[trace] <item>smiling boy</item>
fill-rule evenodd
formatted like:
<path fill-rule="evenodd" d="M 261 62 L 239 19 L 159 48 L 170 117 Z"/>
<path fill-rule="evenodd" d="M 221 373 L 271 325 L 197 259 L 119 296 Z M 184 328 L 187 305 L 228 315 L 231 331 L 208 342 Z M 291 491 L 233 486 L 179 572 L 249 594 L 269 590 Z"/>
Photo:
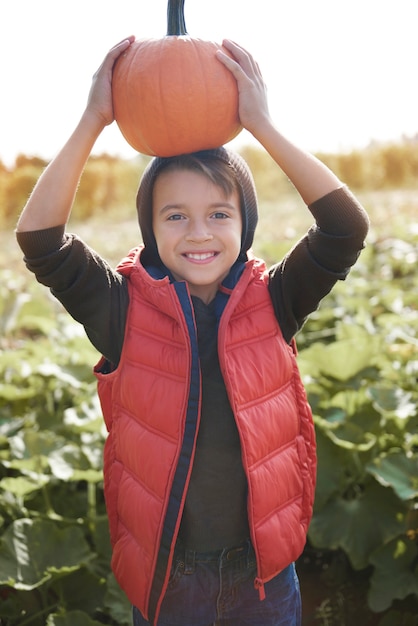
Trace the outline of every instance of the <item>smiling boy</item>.
<path fill-rule="evenodd" d="M 283 260 L 269 269 L 250 252 L 257 221 L 257 197 L 250 170 L 241 157 L 224 148 L 151 160 L 141 180 L 136 203 L 143 244 L 129 253 L 115 271 L 76 236 L 65 232 L 78 182 L 96 138 L 113 119 L 111 84 L 113 63 L 134 40 L 130 37 L 111 49 L 94 78 L 87 106 L 72 136 L 41 176 L 18 222 L 17 236 L 29 267 L 82 325 L 102 356 L 95 369 L 104 418 L 109 432 L 104 455 L 105 493 L 113 552 L 111 568 L 134 606 L 134 625 L 187 626 L 299 626 L 301 622 L 300 592 L 294 562 L 303 550 L 313 506 L 316 463 L 314 426 L 294 355 L 294 336 L 338 280 L 344 280 L 364 245 L 369 222 L 363 209 L 343 183 L 321 162 L 286 139 L 271 120 L 261 72 L 251 55 L 232 41 L 224 41 L 234 59 L 219 51 L 218 56 L 238 81 L 240 122 L 264 147 L 296 187 L 316 222 Z"/>
<path fill-rule="evenodd" d="M 164 265 L 169 268 L 175 280 L 185 280 L 188 284 L 191 295 L 197 296 L 207 304 L 214 298 L 219 286 L 226 277 L 239 254 L 241 246 L 242 224 L 239 193 L 235 188 L 228 194 L 203 174 L 171 167 L 160 175 L 155 183 L 153 191 L 153 231 L 156 239 L 159 255 Z"/>

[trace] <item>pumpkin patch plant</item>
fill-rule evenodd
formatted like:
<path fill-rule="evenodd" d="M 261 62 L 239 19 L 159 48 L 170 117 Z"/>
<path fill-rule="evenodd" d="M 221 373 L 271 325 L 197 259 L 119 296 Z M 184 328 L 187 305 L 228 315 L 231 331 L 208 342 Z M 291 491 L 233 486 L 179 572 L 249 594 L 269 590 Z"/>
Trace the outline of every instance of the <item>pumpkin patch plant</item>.
<path fill-rule="evenodd" d="M 116 63 L 113 75 L 113 99 L 115 119 L 125 139 L 136 151 L 153 156 L 169 156 L 217 147 L 233 139 L 241 130 L 238 114 L 238 92 L 235 79 L 216 57 L 216 50 L 221 49 L 228 55 L 227 50 L 215 42 L 190 37 L 186 30 L 184 15 L 184 0 L 168 0 L 167 17 L 167 35 L 162 38 L 146 39 L 135 41 Z"/>

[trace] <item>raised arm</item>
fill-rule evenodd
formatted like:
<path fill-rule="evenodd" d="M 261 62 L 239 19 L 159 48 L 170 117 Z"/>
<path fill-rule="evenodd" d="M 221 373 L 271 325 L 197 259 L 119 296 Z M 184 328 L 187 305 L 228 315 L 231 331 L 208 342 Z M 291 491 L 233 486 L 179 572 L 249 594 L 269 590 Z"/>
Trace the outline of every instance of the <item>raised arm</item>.
<path fill-rule="evenodd" d="M 94 75 L 86 107 L 73 133 L 58 154 L 49 164 L 40 177 L 18 221 L 17 232 L 41 230 L 65 224 L 69 218 L 80 178 L 87 160 L 96 141 L 103 129 L 114 120 L 111 88 L 112 72 L 115 61 L 134 41 L 134 37 L 130 37 L 120 42 L 109 51 L 100 67 Z"/>
<path fill-rule="evenodd" d="M 231 59 L 219 50 L 217 54 L 219 59 L 231 72 L 237 81 L 239 93 L 239 114 L 241 123 L 259 142 L 272 157 L 294 185 L 307 205 L 315 201 L 338 188 L 343 184 L 333 172 L 313 155 L 299 148 L 282 135 L 270 116 L 266 89 L 260 69 L 250 53 L 237 44 L 229 40 L 225 40 L 223 44 L 231 53 L 235 60 Z"/>

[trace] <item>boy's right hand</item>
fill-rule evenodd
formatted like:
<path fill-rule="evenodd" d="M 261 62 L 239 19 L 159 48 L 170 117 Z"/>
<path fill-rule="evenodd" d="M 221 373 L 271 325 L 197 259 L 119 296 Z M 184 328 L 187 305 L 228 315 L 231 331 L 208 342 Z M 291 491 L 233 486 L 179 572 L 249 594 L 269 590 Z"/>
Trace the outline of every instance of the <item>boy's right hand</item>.
<path fill-rule="evenodd" d="M 87 102 L 86 112 L 93 114 L 97 119 L 102 127 L 110 124 L 114 121 L 114 117 L 112 95 L 112 76 L 114 64 L 121 54 L 123 54 L 135 40 L 135 36 L 130 36 L 117 44 L 109 51 L 98 69 L 94 74 Z"/>

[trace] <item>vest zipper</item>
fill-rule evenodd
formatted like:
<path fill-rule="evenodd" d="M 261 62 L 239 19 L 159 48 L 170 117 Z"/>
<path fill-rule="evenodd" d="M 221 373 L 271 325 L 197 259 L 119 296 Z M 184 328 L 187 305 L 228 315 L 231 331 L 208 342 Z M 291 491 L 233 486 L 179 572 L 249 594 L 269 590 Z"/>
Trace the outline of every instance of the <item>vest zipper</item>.
<path fill-rule="evenodd" d="M 254 582 L 254 586 L 256 590 L 257 589 L 259 593 L 259 597 L 260 601 L 264 601 L 266 596 L 265 591 L 265 587 L 263 581 L 259 578 L 257 577 Z"/>

